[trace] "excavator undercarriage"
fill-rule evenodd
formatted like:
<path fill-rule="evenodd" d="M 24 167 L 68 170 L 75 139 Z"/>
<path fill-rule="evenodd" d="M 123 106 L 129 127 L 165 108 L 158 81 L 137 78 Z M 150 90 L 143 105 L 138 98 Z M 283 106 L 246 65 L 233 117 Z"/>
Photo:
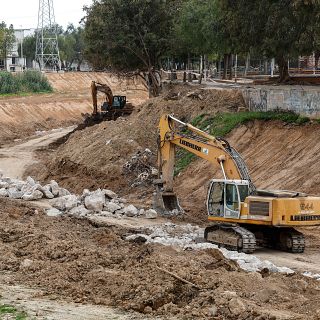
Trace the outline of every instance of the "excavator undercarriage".
<path fill-rule="evenodd" d="M 247 253 L 252 253 L 259 247 L 263 247 L 280 250 L 293 253 L 303 253 L 305 248 L 305 240 L 303 234 L 293 228 L 270 228 L 272 227 L 255 228 L 250 225 L 217 224 L 205 228 L 204 237 L 206 241 L 213 243 L 230 250 Z"/>

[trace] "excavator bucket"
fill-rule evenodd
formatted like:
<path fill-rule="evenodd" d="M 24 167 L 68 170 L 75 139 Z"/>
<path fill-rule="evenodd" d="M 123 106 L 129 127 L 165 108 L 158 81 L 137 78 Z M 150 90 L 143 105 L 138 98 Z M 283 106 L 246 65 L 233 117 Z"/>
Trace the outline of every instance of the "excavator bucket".
<path fill-rule="evenodd" d="M 182 208 L 180 207 L 178 199 L 175 193 L 163 192 L 156 192 L 154 195 L 154 209 L 163 215 L 175 215 L 179 214 L 183 212 Z"/>

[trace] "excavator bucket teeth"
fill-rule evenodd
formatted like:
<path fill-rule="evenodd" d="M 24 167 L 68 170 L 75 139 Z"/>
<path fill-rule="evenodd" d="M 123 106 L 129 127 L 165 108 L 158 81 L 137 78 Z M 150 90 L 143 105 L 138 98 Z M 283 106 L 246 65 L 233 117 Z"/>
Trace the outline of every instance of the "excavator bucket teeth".
<path fill-rule="evenodd" d="M 154 199 L 154 208 L 160 213 L 164 215 L 170 215 L 179 214 L 183 212 L 182 208 L 180 207 L 178 199 L 175 193 L 162 193 L 160 192 L 155 194 Z"/>

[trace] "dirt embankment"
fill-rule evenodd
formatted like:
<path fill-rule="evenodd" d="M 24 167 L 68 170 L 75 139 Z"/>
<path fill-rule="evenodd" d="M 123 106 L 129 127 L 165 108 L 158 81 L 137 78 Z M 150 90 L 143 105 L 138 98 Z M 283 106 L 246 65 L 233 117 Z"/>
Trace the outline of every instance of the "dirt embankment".
<path fill-rule="evenodd" d="M 173 113 L 179 118 L 187 122 L 203 113 L 212 115 L 222 111 L 229 111 L 234 112 L 245 107 L 241 96 L 237 91 L 217 90 L 205 90 L 192 86 L 187 85 L 173 87 L 162 97 L 152 99 L 141 105 L 130 118 L 120 119 L 115 122 L 106 122 L 84 130 L 75 132 L 65 144 L 60 146 L 49 163 L 45 165 L 42 175 L 43 181 L 54 177 L 67 187 L 79 193 L 84 188 L 108 187 L 125 196 L 132 195 L 132 198 L 141 198 L 141 201 L 151 201 L 152 187 L 146 188 L 129 188 L 131 177 L 123 173 L 122 165 L 135 153 L 148 147 L 156 154 L 157 126 L 161 115 L 165 113 Z M 290 189 L 315 194 L 320 194 L 320 175 L 317 169 L 317 164 L 320 159 L 319 153 L 320 145 L 318 138 L 320 131 L 320 127 L 318 123 L 306 124 L 301 126 L 287 125 L 281 122 L 264 122 L 254 121 L 236 129 L 227 137 L 230 143 L 244 156 L 254 182 L 259 188 Z M 190 216 L 198 215 L 205 219 L 205 199 L 207 182 L 214 177 L 220 177 L 220 172 L 204 161 L 197 160 L 176 179 L 176 190 L 181 199 L 185 209 L 190 212 Z M 189 95 L 195 91 L 200 95 Z"/>
<path fill-rule="evenodd" d="M 318 164 L 320 160 L 320 143 L 318 137 L 320 134 L 320 125 L 316 123 L 299 126 L 295 125 L 286 125 L 281 122 L 273 122 L 255 121 L 239 127 L 232 132 L 227 138 L 231 145 L 235 147 L 244 158 L 249 168 L 250 173 L 254 183 L 260 189 L 276 189 L 293 190 L 317 195 L 320 194 L 320 174 L 318 168 Z M 196 160 L 193 164 L 186 169 L 178 178 L 176 182 L 177 186 L 177 191 L 183 200 L 183 205 L 194 212 L 194 205 L 198 208 L 200 212 L 205 212 L 205 207 L 204 202 L 206 195 L 206 182 L 213 178 L 219 178 L 221 174 L 220 170 L 214 168 L 206 162 L 201 160 Z"/>
<path fill-rule="evenodd" d="M 16 139 L 32 135 L 38 130 L 40 131 L 55 128 L 64 127 L 81 122 L 83 118 L 82 114 L 92 112 L 92 105 L 90 87 L 92 79 L 94 80 L 109 84 L 113 91 L 120 94 L 126 94 L 131 102 L 138 104 L 146 100 L 147 94 L 142 85 L 138 81 L 130 80 L 123 81 L 106 73 L 67 73 L 63 74 L 46 74 L 54 89 L 54 93 L 48 94 L 40 94 L 24 96 L 0 97 L 0 123 L 1 127 L 0 138 L 0 143 L 9 142 Z"/>
<path fill-rule="evenodd" d="M 122 194 L 128 194 L 136 191 L 128 188 L 131 178 L 123 173 L 122 167 L 127 160 L 139 150 L 149 148 L 156 154 L 156 148 L 158 125 L 161 115 L 165 113 L 173 113 L 181 119 L 188 121 L 200 114 L 207 113 L 212 115 L 220 111 L 234 111 L 244 106 L 242 98 L 240 93 L 233 91 L 203 90 L 193 86 L 186 85 L 172 88 L 165 96 L 151 99 L 137 108 L 129 118 L 119 119 L 115 122 L 106 122 L 74 133 L 65 144 L 61 145 L 48 165 L 50 170 L 48 174 L 47 163 L 44 169 L 43 179 L 56 178 L 66 186 L 78 192 L 85 188 L 108 187 Z M 195 99 L 187 96 L 187 92 L 197 91 L 201 98 Z"/>
<path fill-rule="evenodd" d="M 236 264 L 225 259 L 219 251 L 212 249 L 199 252 L 191 251 L 177 251 L 170 247 L 144 244 L 140 242 L 130 242 L 123 240 L 123 236 L 130 233 L 130 229 L 92 224 L 86 220 L 78 220 L 65 217 L 57 218 L 50 218 L 37 211 L 33 207 L 16 202 L 0 199 L 0 247 L 2 254 L 0 258 L 0 271 L 11 271 L 9 283 L 19 283 L 41 288 L 44 295 L 48 295 L 53 299 L 65 299 L 69 301 L 115 306 L 144 313 L 154 317 L 158 315 L 167 317 L 174 316 L 185 319 L 319 319 L 320 309 L 318 302 L 320 295 L 319 282 L 297 275 L 271 274 L 267 272 L 257 273 L 247 273 L 240 269 Z M 194 286 L 187 285 L 181 278 L 194 284 Z M 162 270 L 170 271 L 171 275 Z"/>

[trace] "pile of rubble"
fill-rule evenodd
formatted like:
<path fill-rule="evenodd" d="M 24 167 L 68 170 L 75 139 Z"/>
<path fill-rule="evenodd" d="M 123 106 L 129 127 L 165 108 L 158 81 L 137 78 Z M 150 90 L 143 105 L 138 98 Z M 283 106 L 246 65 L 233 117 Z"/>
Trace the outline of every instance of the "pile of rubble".
<path fill-rule="evenodd" d="M 32 178 L 28 177 L 25 181 L 4 177 L 0 172 L 0 197 L 8 197 L 12 199 L 21 199 L 27 201 L 34 201 L 47 198 L 51 208 L 46 211 L 49 216 L 58 216 L 64 214 L 75 216 L 81 218 L 93 215 L 121 218 L 124 216 L 131 217 L 137 217 L 142 216 L 146 218 L 153 219 L 157 217 L 157 212 L 152 209 L 139 209 L 131 204 L 127 204 L 126 199 L 120 198 L 117 194 L 110 190 L 103 190 L 99 189 L 92 192 L 86 189 L 83 191 L 82 195 L 78 196 L 70 193 L 67 189 L 60 187 L 56 181 L 52 180 L 50 183 L 43 186 Z"/>
<path fill-rule="evenodd" d="M 123 170 L 125 174 L 133 174 L 135 178 L 131 183 L 131 186 L 134 187 L 141 185 L 146 185 L 151 184 L 153 180 L 158 174 L 158 170 L 151 165 L 154 161 L 155 156 L 150 149 L 146 149 L 143 151 L 139 151 L 128 161 L 123 165 Z"/>
<path fill-rule="evenodd" d="M 224 248 L 218 248 L 218 246 L 212 243 L 204 242 L 204 229 L 194 225 L 189 224 L 183 225 L 177 225 L 169 222 L 159 226 L 151 226 L 146 229 L 144 233 L 136 234 L 127 236 L 127 241 L 135 241 L 135 239 L 143 240 L 147 243 L 156 243 L 168 246 L 173 246 L 187 250 L 196 250 L 217 249 L 221 251 L 224 256 L 228 259 L 236 261 L 242 269 L 251 272 L 258 272 L 266 269 L 272 272 L 276 272 L 288 274 L 294 273 L 294 271 L 286 267 L 279 267 L 267 260 L 262 260 L 255 256 L 234 251 L 230 251 Z"/>

